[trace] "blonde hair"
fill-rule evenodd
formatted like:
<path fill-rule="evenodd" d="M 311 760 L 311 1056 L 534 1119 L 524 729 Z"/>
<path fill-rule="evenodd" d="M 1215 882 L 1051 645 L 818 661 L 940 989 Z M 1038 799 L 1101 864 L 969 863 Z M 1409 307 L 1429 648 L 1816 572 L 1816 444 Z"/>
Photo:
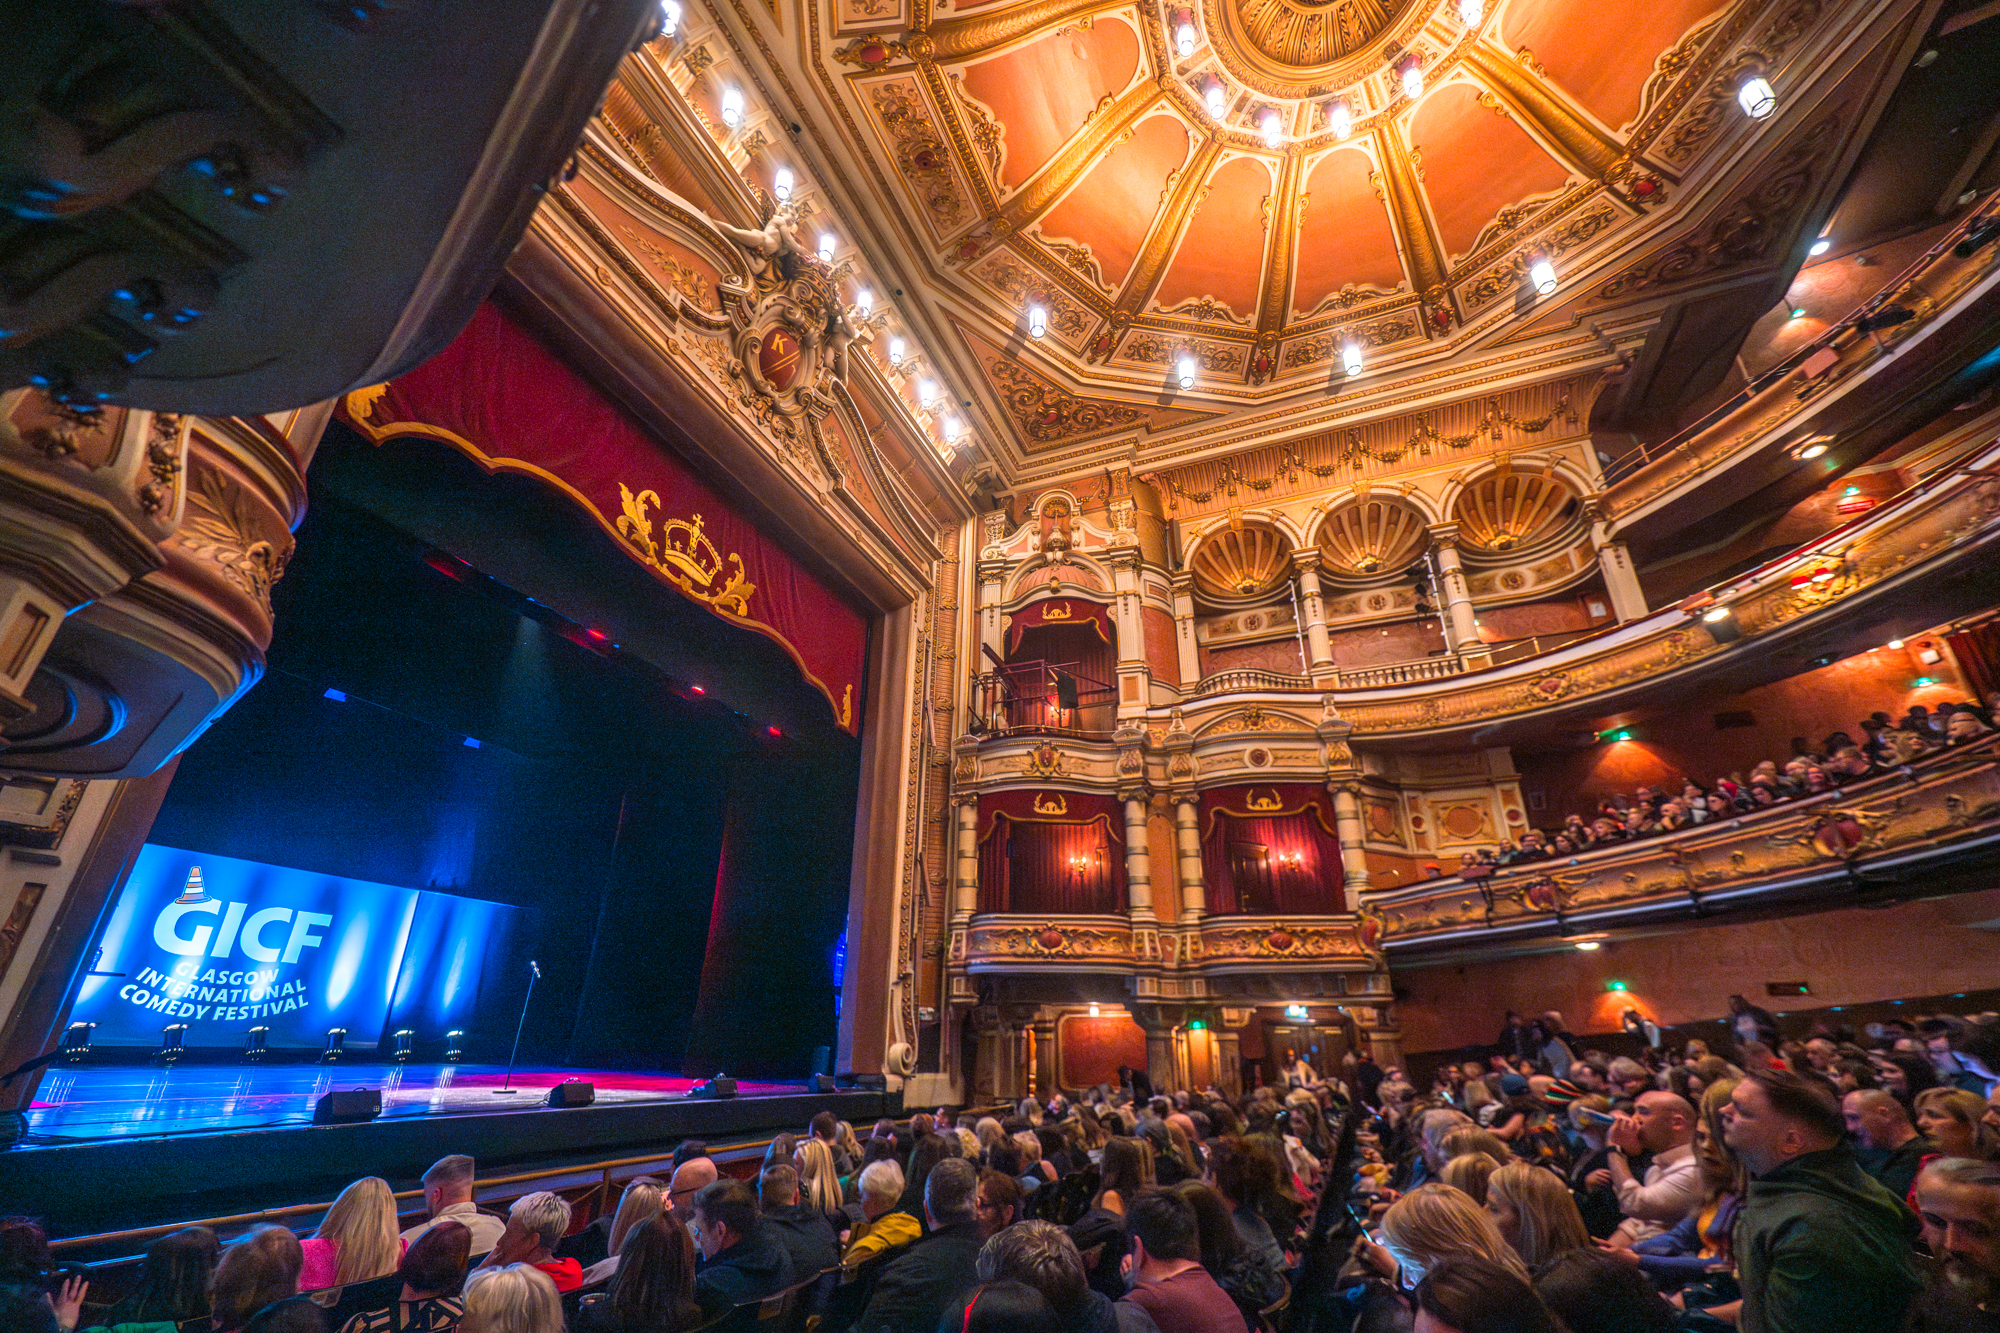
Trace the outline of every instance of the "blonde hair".
<path fill-rule="evenodd" d="M 1974 1093 L 1957 1088 L 1933 1087 L 1917 1094 L 1914 1100 L 1915 1110 L 1920 1113 L 1926 1110 L 1943 1115 L 1967 1128 L 1972 1134 L 1970 1154 L 1956 1154 L 1990 1161 L 2000 1157 L 2000 1137 L 1981 1120 L 1988 1108 L 1987 1101 Z"/>
<path fill-rule="evenodd" d="M 1707 1086 L 1702 1093 L 1698 1115 L 1696 1149 L 1708 1202 L 1730 1190 L 1742 1194 L 1742 1170 L 1736 1156 L 1725 1144 L 1720 1110 L 1730 1099 L 1740 1080 L 1723 1078 Z"/>
<path fill-rule="evenodd" d="M 979 1137 L 970 1127 L 959 1125 L 949 1132 L 955 1135 L 961 1147 L 960 1155 L 967 1160 L 977 1162 L 981 1157 L 983 1150 Z"/>
<path fill-rule="evenodd" d="M 620 1255 L 624 1241 L 635 1227 L 642 1225 L 660 1213 L 664 1191 L 656 1180 L 641 1178 L 628 1183 L 623 1192 L 610 1229 L 608 1240 L 608 1254 Z"/>
<path fill-rule="evenodd" d="M 978 1119 L 974 1127 L 983 1152 L 1006 1140 L 1007 1136 L 999 1121 L 991 1116 L 983 1116 Z"/>
<path fill-rule="evenodd" d="M 1042 1161 L 1042 1152 L 1039 1140 L 1034 1133 L 1020 1130 L 1011 1136 L 1013 1143 L 1021 1153 L 1021 1162 L 1024 1169 Z"/>
<path fill-rule="evenodd" d="M 811 1136 L 800 1145 L 802 1190 L 803 1199 L 821 1213 L 831 1215 L 839 1212 L 844 1200 L 831 1147 L 823 1140 Z"/>
<path fill-rule="evenodd" d="M 459 1327 L 461 1333 L 566 1333 L 560 1297 L 550 1277 L 529 1264 L 517 1263 L 499 1267 L 478 1269 L 466 1278 L 463 1290 L 463 1314 Z"/>
<path fill-rule="evenodd" d="M 1439 1142 L 1439 1149 L 1448 1162 L 1452 1158 L 1471 1153 L 1482 1154 L 1490 1158 L 1496 1167 L 1517 1160 L 1508 1143 L 1489 1130 L 1470 1126 L 1461 1126 L 1448 1131 Z"/>
<path fill-rule="evenodd" d="M 1500 1165 L 1485 1152 L 1468 1152 L 1450 1158 L 1441 1171 L 1440 1178 L 1443 1183 L 1458 1189 L 1483 1206 L 1487 1199 L 1489 1181 Z"/>
<path fill-rule="evenodd" d="M 353 1182 L 339 1194 L 313 1235 L 316 1239 L 332 1241 L 336 1250 L 336 1285 L 374 1279 L 396 1271 L 400 1257 L 398 1216 L 393 1193 L 386 1181 L 378 1177 L 365 1177 Z"/>
<path fill-rule="evenodd" d="M 1392 1205 L 1380 1221 L 1384 1245 L 1406 1271 L 1406 1279 L 1412 1284 L 1441 1259 L 1467 1253 L 1489 1259 L 1525 1282 L 1530 1278 L 1520 1258 L 1503 1239 L 1490 1215 L 1463 1191 L 1435 1181 L 1418 1187 Z"/>
<path fill-rule="evenodd" d="M 1498 1168 L 1487 1185 L 1489 1198 L 1496 1197 L 1511 1205 L 1516 1215 L 1516 1239 L 1514 1247 L 1524 1265 L 1531 1270 L 1570 1250 L 1591 1248 L 1592 1240 L 1567 1185 L 1552 1172 L 1541 1167 L 1518 1162 Z"/>

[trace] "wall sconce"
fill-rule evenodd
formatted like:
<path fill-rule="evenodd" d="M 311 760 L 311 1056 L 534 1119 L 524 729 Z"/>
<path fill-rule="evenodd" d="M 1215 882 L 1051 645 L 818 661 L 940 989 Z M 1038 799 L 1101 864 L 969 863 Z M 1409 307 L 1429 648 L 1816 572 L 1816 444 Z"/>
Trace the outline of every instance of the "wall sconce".
<path fill-rule="evenodd" d="M 736 129 L 742 122 L 745 104 L 743 94 L 739 88 L 732 86 L 725 89 L 721 97 L 720 112 L 725 126 L 732 130 Z"/>
<path fill-rule="evenodd" d="M 1461 22 L 1468 27 L 1478 26 L 1483 17 L 1483 0 L 1459 0 L 1457 11 Z"/>
<path fill-rule="evenodd" d="M 1038 340 L 1046 335 L 1048 324 L 1048 310 L 1042 305 L 1038 303 L 1030 306 L 1028 313 L 1028 330 L 1031 337 Z"/>
<path fill-rule="evenodd" d="M 1185 60 L 1192 56 L 1198 44 L 1199 36 L 1190 10 L 1183 8 L 1175 10 L 1172 17 L 1175 47 L 1180 58 Z"/>
<path fill-rule="evenodd" d="M 1283 141 L 1282 120 L 1278 111 L 1271 107 L 1266 107 L 1260 112 L 1258 120 L 1260 130 L 1266 147 L 1275 150 L 1281 147 Z"/>
<path fill-rule="evenodd" d="M 1204 103 L 1211 118 L 1218 121 L 1222 120 L 1228 109 L 1228 99 L 1227 92 L 1220 79 L 1212 75 L 1204 81 L 1203 88 Z"/>
<path fill-rule="evenodd" d="M 1532 261 L 1529 271 L 1530 281 L 1538 297 L 1552 295 L 1557 285 L 1557 277 L 1552 262 L 1546 257 L 1537 257 Z"/>
<path fill-rule="evenodd" d="M 1196 359 L 1190 354 L 1184 354 L 1178 359 L 1177 368 L 1178 383 L 1181 390 L 1188 390 L 1194 387 L 1197 370 Z"/>
<path fill-rule="evenodd" d="M 1737 99 L 1744 113 L 1754 120 L 1766 119 L 1773 114 L 1776 104 L 1775 92 L 1768 80 L 1761 75 L 1753 75 L 1741 84 L 1738 90 Z"/>
<path fill-rule="evenodd" d="M 891 368 L 901 368 L 906 352 L 906 341 L 900 337 L 894 337 L 889 341 L 888 356 Z"/>
<path fill-rule="evenodd" d="M 795 182 L 794 173 L 788 168 L 781 167 L 775 173 L 773 179 L 773 189 L 776 199 L 781 203 L 789 202 L 794 190 Z"/>
<path fill-rule="evenodd" d="M 822 263 L 830 265 L 833 261 L 835 250 L 837 243 L 837 239 L 832 233 L 822 233 L 818 241 L 818 257 Z"/>
<path fill-rule="evenodd" d="M 1337 140 L 1346 141 L 1352 133 L 1352 111 L 1347 99 L 1335 99 L 1326 106 L 1326 119 Z"/>
<path fill-rule="evenodd" d="M 662 39 L 671 40 L 675 37 L 682 15 L 682 7 L 677 0 L 661 0 L 661 27 L 659 35 Z"/>
<path fill-rule="evenodd" d="M 1413 53 L 1404 59 L 1397 67 L 1403 93 L 1407 97 L 1414 100 L 1422 96 L 1424 89 L 1424 80 L 1420 58 Z"/>
<path fill-rule="evenodd" d="M 1363 354 L 1361 346 L 1356 342 L 1350 341 L 1343 345 L 1342 356 L 1345 373 L 1349 378 L 1357 376 L 1363 371 Z"/>

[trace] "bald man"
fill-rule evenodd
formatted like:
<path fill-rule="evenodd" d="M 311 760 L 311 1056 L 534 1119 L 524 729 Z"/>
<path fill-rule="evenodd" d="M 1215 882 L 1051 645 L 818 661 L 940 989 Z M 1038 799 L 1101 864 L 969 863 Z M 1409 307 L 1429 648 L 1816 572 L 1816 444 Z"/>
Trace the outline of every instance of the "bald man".
<path fill-rule="evenodd" d="M 713 1160 L 706 1156 L 685 1161 L 673 1174 L 666 1203 L 670 1210 L 685 1211 L 692 1207 L 695 1195 L 705 1186 L 719 1178 L 719 1172 Z"/>
<path fill-rule="evenodd" d="M 1606 1135 L 1610 1150 L 1607 1165 L 1624 1219 L 1609 1239 L 1612 1245 L 1625 1248 L 1675 1227 L 1702 1203 L 1703 1183 L 1693 1145 L 1696 1115 L 1688 1101 L 1673 1093 L 1657 1089 L 1640 1095 L 1631 1114 L 1619 1114 Z M 1630 1161 L 1648 1152 L 1652 1159 L 1642 1178 L 1633 1172 Z"/>
<path fill-rule="evenodd" d="M 1857 1158 L 1865 1171 L 1899 1199 L 1907 1198 L 1925 1157 L 1933 1154 L 1929 1144 L 1914 1128 L 1905 1109 L 1892 1095 L 1877 1088 L 1847 1093 L 1842 1103 L 1843 1119 L 1857 1146 Z"/>

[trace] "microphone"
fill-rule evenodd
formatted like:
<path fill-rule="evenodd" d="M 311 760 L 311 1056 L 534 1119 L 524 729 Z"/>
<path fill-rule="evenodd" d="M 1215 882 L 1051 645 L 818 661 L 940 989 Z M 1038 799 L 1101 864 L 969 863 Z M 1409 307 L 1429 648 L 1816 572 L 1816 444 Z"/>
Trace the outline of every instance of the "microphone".
<path fill-rule="evenodd" d="M 530 967 L 534 977 L 537 981 L 541 976 L 541 972 L 539 966 L 538 961 L 530 960 Z"/>

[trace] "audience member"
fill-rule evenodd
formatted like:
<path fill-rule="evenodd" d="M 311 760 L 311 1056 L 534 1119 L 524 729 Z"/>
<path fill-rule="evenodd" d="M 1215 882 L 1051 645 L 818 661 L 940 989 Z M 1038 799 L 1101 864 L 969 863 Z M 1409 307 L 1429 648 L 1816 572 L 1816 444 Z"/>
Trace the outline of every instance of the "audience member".
<path fill-rule="evenodd" d="M 1275 1268 L 1284 1267 L 1284 1249 L 1271 1223 L 1269 1204 L 1279 1190 L 1279 1167 L 1271 1155 L 1247 1137 L 1227 1136 L 1219 1138 L 1210 1148 L 1207 1183 L 1213 1187 L 1229 1205 L 1239 1236 L 1246 1247 L 1260 1254 Z"/>
<path fill-rule="evenodd" d="M 1001 1172 L 988 1169 L 980 1172 L 976 1204 L 983 1238 L 988 1238 L 1022 1220 L 1022 1206 L 1024 1195 L 1018 1180 Z"/>
<path fill-rule="evenodd" d="M 1680 1326 L 1674 1310 L 1642 1271 L 1602 1251 L 1576 1248 L 1554 1258 L 1536 1272 L 1534 1290 L 1569 1333 L 1675 1333 Z"/>
<path fill-rule="evenodd" d="M 215 1270 L 211 1296 L 215 1333 L 237 1333 L 260 1308 L 299 1294 L 303 1255 L 298 1237 L 284 1227 L 258 1226 L 224 1248 Z"/>
<path fill-rule="evenodd" d="M 182 1327 L 180 1333 L 207 1333 L 212 1309 L 209 1288 L 221 1252 L 216 1234 L 207 1227 L 186 1227 L 154 1240 L 147 1248 L 138 1288 L 111 1308 L 103 1322 L 107 1325 L 146 1323 L 172 1323 Z"/>
<path fill-rule="evenodd" d="M 1563 1328 L 1520 1271 L 1473 1255 L 1456 1255 L 1440 1261 L 1415 1287 L 1415 1333 L 1565 1333 Z"/>
<path fill-rule="evenodd" d="M 703 1313 L 695 1298 L 697 1251 L 684 1220 L 685 1212 L 661 1211 L 635 1226 L 625 1237 L 617 1274 L 608 1293 L 587 1294 L 580 1304 L 573 1333 L 686 1333 L 703 1325 Z"/>
<path fill-rule="evenodd" d="M 948 1327 L 958 1333 L 1061 1333 L 1061 1326 L 1049 1301 L 1035 1288 L 1017 1281 L 1005 1280 L 975 1287 L 958 1305 L 956 1311 L 949 1311 L 940 1327 Z"/>
<path fill-rule="evenodd" d="M 705 1187 L 719 1178 L 719 1171 L 712 1159 L 705 1154 L 676 1165 L 671 1176 L 665 1204 L 668 1209 L 683 1210 L 691 1207 L 694 1197 Z"/>
<path fill-rule="evenodd" d="M 326 1333 L 326 1317 L 323 1309 L 307 1296 L 301 1295 L 270 1304 L 257 1311 L 244 1326 L 244 1333 Z"/>
<path fill-rule="evenodd" d="M 1008 1227 L 986 1240 L 976 1262 L 976 1277 L 981 1284 L 1015 1280 L 1034 1288 L 1047 1299 L 1065 1333 L 1152 1333 L 1156 1326 L 1140 1306 L 1124 1301 L 1115 1303 L 1089 1286 L 1082 1256 L 1066 1231 L 1048 1221 L 1030 1220 Z"/>
<path fill-rule="evenodd" d="M 1604 1095 L 1592 1093 L 1579 1098 L 1570 1105 L 1569 1118 L 1581 1145 L 1574 1153 L 1568 1179 L 1573 1198 L 1591 1236 L 1596 1239 L 1609 1238 L 1623 1220 L 1608 1161 L 1611 1150 L 1605 1137 L 1609 1127 L 1611 1102 Z"/>
<path fill-rule="evenodd" d="M 352 1282 L 367 1281 L 394 1272 L 404 1247 L 397 1233 L 397 1215 L 393 1192 L 383 1178 L 366 1176 L 341 1190 L 312 1237 L 302 1241 L 303 1265 L 300 1280 L 301 1290 L 313 1292 Z"/>
<path fill-rule="evenodd" d="M 1141 1308 L 1164 1333 L 1244 1333 L 1248 1326 L 1236 1304 L 1201 1265 L 1198 1224 L 1193 1206 L 1170 1191 L 1149 1186 L 1127 1202 L 1126 1225 L 1130 1258 L 1131 1289 L 1123 1300 Z"/>
<path fill-rule="evenodd" d="M 439 1159 L 421 1177 L 429 1220 L 403 1232 L 400 1237 L 405 1244 L 413 1245 L 430 1226 L 447 1219 L 457 1222 L 468 1229 L 474 1259 L 481 1258 L 491 1250 L 505 1228 L 505 1219 L 480 1211 L 474 1199 L 476 1163 L 470 1155 L 454 1154 Z"/>
<path fill-rule="evenodd" d="M 840 1261 L 839 1240 L 830 1222 L 818 1209 L 800 1199 L 798 1171 L 786 1161 L 766 1166 L 759 1179 L 760 1209 L 764 1225 L 788 1253 L 795 1282 L 837 1266 Z"/>
<path fill-rule="evenodd" d="M 976 1211 L 977 1174 L 971 1163 L 955 1158 L 940 1162 L 929 1172 L 923 1198 L 929 1232 L 890 1260 L 877 1279 L 862 1315 L 855 1325 L 855 1333 L 932 1333 L 945 1310 L 976 1283 L 976 1262 L 982 1243 Z"/>
<path fill-rule="evenodd" d="M 1880 1088 L 1847 1092 L 1842 1103 L 1844 1121 L 1857 1146 L 1857 1158 L 1866 1171 L 1898 1199 L 1908 1196 L 1920 1165 L 1931 1152 L 1931 1145 L 1917 1132 L 1901 1103 Z"/>
<path fill-rule="evenodd" d="M 2000 1165 L 1960 1158 L 1939 1158 L 1928 1163 L 1919 1174 L 1914 1190 L 1925 1243 L 1938 1263 L 1938 1277 L 1919 1300 L 1906 1327 L 1907 1333 L 1991 1333 L 2000 1326 Z"/>
<path fill-rule="evenodd" d="M 1485 1205 L 1503 1239 L 1511 1246 L 1531 1273 L 1548 1261 L 1571 1250 L 1591 1248 L 1591 1239 L 1569 1190 L 1558 1176 L 1542 1167 L 1516 1162 L 1496 1169 L 1487 1183 Z"/>
<path fill-rule="evenodd" d="M 922 1234 L 922 1223 L 918 1216 L 899 1210 L 898 1203 L 904 1192 L 903 1172 L 892 1160 L 872 1162 L 862 1169 L 859 1179 L 860 1209 L 864 1217 L 854 1228 L 841 1260 L 844 1267 L 853 1270 L 913 1242 Z"/>
<path fill-rule="evenodd" d="M 1946 1157 L 1994 1160 L 2000 1157 L 2000 1137 L 1984 1121 L 1988 1108 L 1983 1096 L 1952 1087 L 1936 1087 L 1919 1094 L 1915 1100 L 1915 1127 L 1922 1132 L 1936 1154 Z"/>
<path fill-rule="evenodd" d="M 1844 1141 L 1844 1121 L 1830 1090 L 1800 1075 L 1780 1070 L 1752 1070 L 1736 1085 L 1722 1114 L 1725 1141 L 1750 1176 L 1737 1227 L 1735 1256 L 1743 1294 L 1738 1324 L 1743 1333 L 1791 1333 L 1794 1329 L 1828 1333 L 1895 1328 L 1920 1285 L 1909 1251 L 1905 1207 L 1863 1171 Z"/>
<path fill-rule="evenodd" d="M 623 1243 L 633 1230 L 661 1212 L 665 1203 L 665 1187 L 653 1176 L 639 1176 L 628 1182 L 621 1194 L 617 1209 L 609 1219 L 599 1218 L 598 1222 L 608 1222 L 603 1232 L 604 1256 L 585 1267 L 580 1284 L 586 1287 L 594 1287 L 609 1281 L 618 1270 Z M 557 1251 L 559 1256 L 576 1257 L 580 1264 L 584 1259 L 564 1242 Z"/>
<path fill-rule="evenodd" d="M 1611 1237 L 1613 1244 L 1625 1247 L 1677 1225 L 1698 1205 L 1702 1191 L 1699 1164 L 1694 1154 L 1695 1113 L 1686 1100 L 1670 1092 L 1652 1091 L 1637 1097 L 1632 1114 L 1617 1116 L 1607 1135 L 1610 1177 L 1625 1219 Z M 1652 1158 L 1642 1177 L 1634 1175 L 1630 1162 L 1644 1152 Z"/>
<path fill-rule="evenodd" d="M 1394 1202 L 1383 1216 L 1380 1225 L 1381 1245 L 1363 1242 L 1359 1252 L 1364 1265 L 1391 1282 L 1405 1288 L 1413 1287 L 1432 1266 L 1451 1256 L 1469 1254 L 1485 1258 L 1526 1279 L 1527 1271 L 1512 1247 L 1504 1240 L 1490 1215 L 1460 1191 L 1434 1181 L 1419 1187 Z"/>
<path fill-rule="evenodd" d="M 1461 1190 L 1483 1207 L 1487 1204 L 1489 1180 L 1500 1164 L 1492 1157 L 1482 1151 L 1457 1155 L 1448 1159 L 1440 1175 L 1441 1182 Z"/>
<path fill-rule="evenodd" d="M 796 1155 L 804 1201 L 829 1219 L 829 1225 L 845 1228 L 844 1213 L 845 1201 L 832 1148 L 826 1141 L 811 1135 L 799 1145 Z"/>
<path fill-rule="evenodd" d="M 470 1229 L 453 1219 L 442 1219 L 428 1226 L 404 1255 L 395 1273 L 402 1283 L 397 1299 L 386 1306 L 357 1313 L 345 1323 L 339 1333 L 451 1333 L 459 1327 L 464 1309 L 459 1293 L 465 1279 L 471 1252 Z"/>
<path fill-rule="evenodd" d="M 519 1198 L 512 1206 L 501 1238 L 490 1252 L 485 1266 L 490 1268 L 525 1264 L 545 1274 L 559 1293 L 578 1289 L 582 1284 L 582 1267 L 575 1258 L 557 1258 L 552 1251 L 567 1231 L 571 1216 L 570 1204 L 550 1191 L 538 1191 Z"/>
<path fill-rule="evenodd" d="M 509 1263 L 499 1266 L 482 1267 L 468 1275 L 464 1288 L 460 1333 L 566 1333 L 560 1295 L 550 1275 L 531 1264 Z"/>
<path fill-rule="evenodd" d="M 1282 1269 L 1269 1256 L 1245 1244 L 1225 1199 L 1218 1191 L 1198 1181 L 1186 1181 L 1171 1191 L 1188 1203 L 1196 1217 L 1200 1264 L 1230 1297 L 1251 1327 L 1257 1327 L 1262 1311 L 1277 1302 L 1284 1294 L 1286 1284 Z"/>
<path fill-rule="evenodd" d="M 788 1251 L 777 1242 L 758 1216 L 756 1201 L 747 1184 L 726 1177 L 704 1186 L 689 1205 L 688 1229 L 700 1253 L 694 1295 L 705 1317 L 721 1329 L 755 1330 L 757 1322 L 754 1303 L 790 1285 L 794 1277 Z"/>

